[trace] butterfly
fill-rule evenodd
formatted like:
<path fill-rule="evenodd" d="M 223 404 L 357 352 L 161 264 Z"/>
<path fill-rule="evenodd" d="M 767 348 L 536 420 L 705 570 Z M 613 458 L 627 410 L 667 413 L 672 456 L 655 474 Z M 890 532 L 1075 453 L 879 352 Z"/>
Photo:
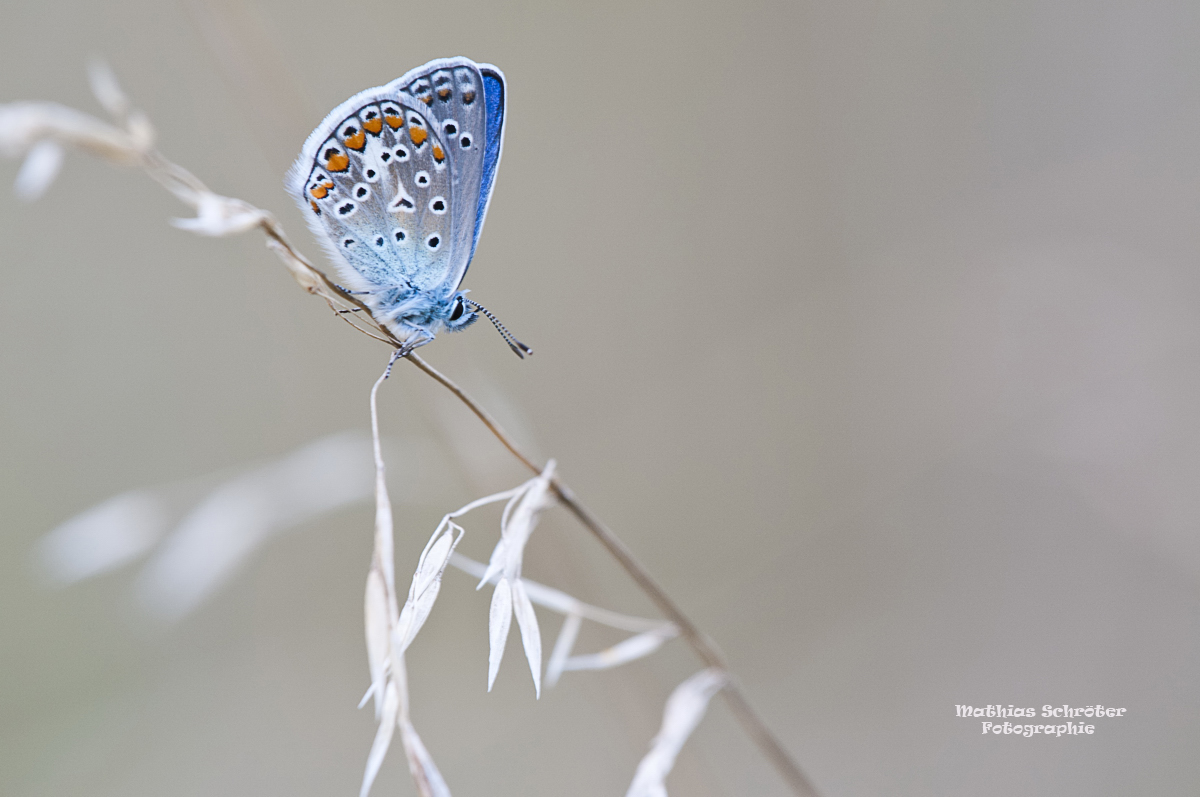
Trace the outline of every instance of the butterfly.
<path fill-rule="evenodd" d="M 286 180 L 287 189 L 299 204 L 313 232 L 328 253 L 349 293 L 360 295 L 374 317 L 401 342 L 400 356 L 432 341 L 440 330 L 461 331 L 485 313 L 519 357 L 532 351 L 514 338 L 492 314 L 459 289 L 473 257 L 489 206 L 505 133 L 506 79 L 498 68 L 457 57 L 432 60 L 386 85 L 360 92 L 333 109 L 308 137 Z"/>

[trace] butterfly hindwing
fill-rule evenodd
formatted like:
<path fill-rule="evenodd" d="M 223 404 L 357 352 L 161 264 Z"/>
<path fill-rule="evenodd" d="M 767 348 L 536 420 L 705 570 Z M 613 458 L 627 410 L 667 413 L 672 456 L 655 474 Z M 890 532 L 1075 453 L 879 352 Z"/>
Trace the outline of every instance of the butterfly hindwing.
<path fill-rule="evenodd" d="M 426 291 L 443 283 L 450 272 L 453 249 L 450 243 L 451 180 L 445 150 L 429 118 L 404 98 L 390 99 L 359 95 L 360 106 L 334 123 L 329 136 L 316 149 L 304 189 L 310 212 L 328 238 L 328 243 L 371 288 L 400 288 L 409 286 Z"/>

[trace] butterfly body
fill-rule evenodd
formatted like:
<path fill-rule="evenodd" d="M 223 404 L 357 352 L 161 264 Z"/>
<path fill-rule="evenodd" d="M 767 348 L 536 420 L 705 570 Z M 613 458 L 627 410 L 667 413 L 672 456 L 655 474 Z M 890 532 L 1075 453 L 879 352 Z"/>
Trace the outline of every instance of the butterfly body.
<path fill-rule="evenodd" d="M 401 341 L 404 352 L 429 342 L 442 330 L 459 331 L 478 319 L 475 306 L 459 288 L 469 266 L 486 214 L 503 143 L 506 90 L 503 74 L 495 67 L 459 57 L 433 60 L 386 85 L 360 92 L 333 110 L 311 134 L 287 177 L 287 186 L 334 263 L 345 286 L 359 295 L 375 317 Z"/>

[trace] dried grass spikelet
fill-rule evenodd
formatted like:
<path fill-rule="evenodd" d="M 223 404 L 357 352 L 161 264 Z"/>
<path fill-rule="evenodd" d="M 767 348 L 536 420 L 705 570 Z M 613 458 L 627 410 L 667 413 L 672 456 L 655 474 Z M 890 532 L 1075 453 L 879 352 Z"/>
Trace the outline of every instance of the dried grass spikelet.
<path fill-rule="evenodd" d="M 449 789 L 409 719 L 408 687 L 404 654 L 431 611 L 438 594 L 441 577 L 449 557 L 463 532 L 452 530 L 434 533 L 421 556 L 410 587 L 408 598 L 397 616 L 391 608 L 393 604 L 384 576 L 379 568 L 372 567 L 368 575 L 365 602 L 365 618 L 368 658 L 372 684 L 362 702 L 374 696 L 379 727 L 366 763 L 360 797 L 367 797 L 395 733 L 399 727 L 410 771 L 423 797 L 449 797 Z"/>
<path fill-rule="evenodd" d="M 494 549 L 490 561 L 477 589 L 495 578 L 495 587 L 489 613 L 489 654 L 488 691 L 492 688 L 502 659 L 512 618 L 516 617 L 524 649 L 534 682 L 536 696 L 540 697 L 542 655 L 540 633 L 532 603 L 521 579 L 522 562 L 524 549 L 543 511 L 554 503 L 551 481 L 556 463 L 551 459 L 541 473 L 518 488 L 506 506 L 501 519 L 501 537 Z"/>
<path fill-rule="evenodd" d="M 0 155 L 25 158 L 14 187 L 18 198 L 31 201 L 41 196 L 57 176 L 63 160 L 65 147 L 70 146 L 103 158 L 128 165 L 140 162 L 153 148 L 155 132 L 145 115 L 131 109 L 111 72 L 101 64 L 94 64 L 90 70 L 92 88 L 102 106 L 112 114 L 120 126 L 113 125 L 71 108 L 50 102 L 19 102 L 0 105 Z"/>
<path fill-rule="evenodd" d="M 0 152 L 8 157 L 19 157 L 26 154 L 37 144 L 47 142 L 68 145 L 109 160 L 127 163 L 134 163 L 148 150 L 154 138 L 144 129 L 136 133 L 107 123 L 92 116 L 57 103 L 38 101 L 25 101 L 0 105 Z"/>
<path fill-rule="evenodd" d="M 551 460 L 542 473 L 515 488 L 478 499 L 444 516 L 434 533 L 435 537 L 449 529 L 462 530 L 453 521 L 479 507 L 501 501 L 507 501 L 501 517 L 501 538 L 495 547 L 489 564 L 484 570 L 477 590 L 490 581 L 496 584 L 489 614 L 489 662 L 488 691 L 492 688 L 503 655 L 504 647 L 514 613 L 521 632 L 523 645 L 533 678 L 536 695 L 540 696 L 541 676 L 541 639 L 531 600 L 520 577 L 524 547 L 537 523 L 541 512 L 554 503 L 551 485 L 555 464 Z M 458 556 L 459 561 L 472 561 Z"/>
<path fill-rule="evenodd" d="M 131 105 L 110 69 L 100 61 L 91 65 L 88 78 L 98 103 L 113 117 L 110 123 L 86 113 L 53 102 L 20 102 L 0 104 L 0 155 L 25 158 L 14 184 L 15 194 L 27 202 L 41 197 L 59 173 L 68 147 L 121 165 L 138 167 L 196 212 L 194 217 L 171 219 L 173 226 L 200 235 L 215 237 L 239 234 L 259 227 L 267 237 L 267 243 L 306 291 L 323 297 L 336 310 L 353 310 L 363 314 L 356 320 L 343 313 L 344 320 L 372 337 L 389 342 L 389 334 L 372 318 L 364 306 L 341 292 L 290 245 L 279 223 L 268 213 L 242 200 L 215 193 L 190 172 L 168 160 L 154 148 L 156 133 L 147 116 Z"/>
<path fill-rule="evenodd" d="M 548 687 L 555 685 L 564 671 L 606 669 L 625 664 L 654 652 L 665 642 L 680 635 L 677 626 L 670 622 L 627 615 L 590 605 L 566 593 L 522 577 L 519 582 L 531 602 L 563 615 L 564 620 L 546 667 L 545 682 Z M 635 632 L 633 636 L 599 653 L 571 656 L 572 651 L 584 619 L 620 630 Z M 500 572 L 489 572 L 488 566 L 470 559 L 457 552 L 450 557 L 450 565 L 476 577 L 495 584 L 500 577 Z"/>
<path fill-rule="evenodd" d="M 439 592 L 442 575 L 465 531 L 453 520 L 479 506 L 510 498 L 519 491 L 513 490 L 480 499 L 444 516 L 427 543 L 418 561 L 404 607 L 397 610 L 393 564 L 393 539 L 394 527 L 379 437 L 377 398 L 379 388 L 387 377 L 387 371 L 377 381 L 371 390 L 371 413 L 376 471 L 376 506 L 375 545 L 366 586 L 364 617 L 371 683 L 362 704 L 373 697 L 379 726 L 365 768 L 360 797 L 367 797 L 398 726 L 412 776 L 422 797 L 448 797 L 449 789 L 408 717 L 408 691 L 404 654 L 429 615 Z"/>
<path fill-rule="evenodd" d="M 393 540 L 394 526 L 380 442 L 377 408 L 378 389 L 387 375 L 386 371 L 373 386 L 370 399 L 376 478 L 376 507 L 375 544 L 367 579 L 364 603 L 364 617 L 369 669 L 372 682 L 363 703 L 373 695 L 379 727 L 366 763 L 359 797 L 367 797 L 398 727 L 414 783 L 422 797 L 450 797 L 449 789 L 409 719 L 409 697 L 404 654 L 430 613 L 439 592 L 441 579 L 450 556 L 462 535 L 462 529 L 451 523 L 440 523 L 420 556 L 404 606 L 398 610 L 394 581 Z"/>
<path fill-rule="evenodd" d="M 626 797 L 667 797 L 665 779 L 673 767 L 676 758 L 683 745 L 704 716 L 711 697 L 728 683 L 729 677 L 722 669 L 710 668 L 695 674 L 676 687 L 666 702 L 661 729 L 651 743 L 651 750 L 640 762 Z"/>
<path fill-rule="evenodd" d="M 502 660 L 512 619 L 516 618 L 535 687 L 535 694 L 540 696 L 542 648 L 539 628 L 533 606 L 537 603 L 564 615 L 565 619 L 546 670 L 547 685 L 554 685 L 564 671 L 606 669 L 628 663 L 654 652 L 665 642 L 678 636 L 678 628 L 672 623 L 627 616 L 590 606 L 565 593 L 523 578 L 521 574 L 524 549 L 541 513 L 555 502 L 552 486 L 555 464 L 552 459 L 539 475 L 516 488 L 477 500 L 444 518 L 439 528 L 476 507 L 503 500 L 507 501 L 501 520 L 501 537 L 494 548 L 488 565 L 484 566 L 459 554 L 452 554 L 450 564 L 480 578 L 477 589 L 490 582 L 495 587 L 489 611 L 489 659 L 488 690 L 492 688 Z M 599 653 L 576 656 L 570 655 L 584 618 L 613 627 L 638 633 Z"/>

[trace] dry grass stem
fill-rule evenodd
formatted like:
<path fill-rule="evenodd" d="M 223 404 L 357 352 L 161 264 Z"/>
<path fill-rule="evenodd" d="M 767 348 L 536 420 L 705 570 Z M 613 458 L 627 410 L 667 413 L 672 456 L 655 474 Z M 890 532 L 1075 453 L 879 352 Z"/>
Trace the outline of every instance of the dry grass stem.
<path fill-rule="evenodd" d="M 806 776 L 741 692 L 719 649 L 682 611 L 674 601 L 632 554 L 631 550 L 593 513 L 579 501 L 572 490 L 557 477 L 550 484 L 558 498 L 618 561 L 630 576 L 676 627 L 699 658 L 708 666 L 726 672 L 729 679 L 722 692 L 732 712 L 747 734 L 782 776 L 794 793 L 803 797 L 815 797 L 818 793 Z M 516 444 L 491 415 L 455 383 L 416 354 L 411 352 L 405 359 L 439 382 L 468 407 L 514 456 L 536 474 L 541 470 Z"/>
<path fill-rule="evenodd" d="M 91 70 L 92 91 L 114 121 L 110 123 L 56 103 L 25 102 L 0 105 L 0 154 L 26 158 L 15 185 L 18 195 L 32 200 L 51 184 L 61 165 L 64 148 L 71 147 L 120 164 L 139 167 L 195 212 L 194 218 L 173 220 L 176 227 L 201 235 L 224 236 L 257 229 L 302 288 L 323 298 L 341 319 L 368 335 L 399 350 L 400 343 L 355 296 L 348 295 L 296 250 L 272 215 L 241 200 L 216 194 L 188 171 L 164 158 L 154 147 L 155 132 L 146 116 L 132 107 L 108 69 L 98 65 Z M 722 692 L 742 727 L 798 795 L 816 795 L 814 788 L 739 690 L 718 648 L 690 620 L 612 531 L 578 500 L 572 490 L 553 473 L 553 463 L 542 469 L 525 454 L 479 404 L 415 353 L 404 358 L 440 383 L 471 409 L 506 448 L 535 474 L 522 498 L 506 512 L 512 532 L 498 544 L 484 582 L 496 577 L 492 609 L 489 685 L 494 678 L 511 618 L 516 616 L 538 693 L 540 689 L 540 642 L 528 584 L 520 578 L 520 553 L 540 511 L 555 497 L 605 546 L 711 671 L 723 673 Z M 418 589 L 417 577 L 437 581 L 450 555 L 462 529 L 434 532 L 408 596 L 413 606 L 402 634 L 394 582 L 391 508 L 384 481 L 384 465 L 379 445 L 376 395 L 386 373 L 371 390 L 371 406 L 376 466 L 376 546 L 367 580 L 365 615 L 373 697 L 382 724 L 368 760 L 362 795 L 366 794 L 391 740 L 394 727 L 398 727 L 414 779 L 423 797 L 449 795 L 448 789 L 408 719 L 408 692 L 402 655 L 437 595 L 432 581 Z M 662 644 L 663 632 L 650 630 L 617 646 L 589 663 L 602 664 Z M 561 649 L 569 649 L 582 614 L 569 614 L 552 659 L 556 678 L 571 660 Z M 666 794 L 652 789 L 645 794 Z"/>

